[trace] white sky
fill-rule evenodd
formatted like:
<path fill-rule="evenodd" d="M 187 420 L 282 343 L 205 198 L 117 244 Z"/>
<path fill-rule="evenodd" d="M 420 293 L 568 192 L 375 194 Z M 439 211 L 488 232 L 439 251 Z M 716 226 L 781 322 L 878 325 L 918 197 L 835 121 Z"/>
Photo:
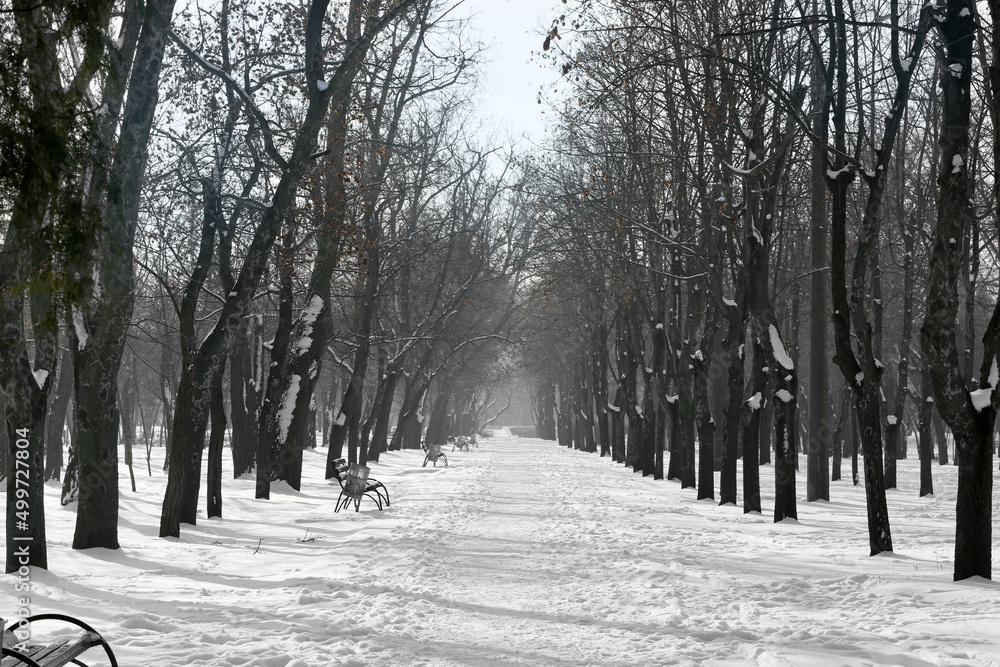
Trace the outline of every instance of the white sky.
<path fill-rule="evenodd" d="M 537 58 L 532 59 L 532 53 L 540 52 L 544 37 L 552 22 L 563 10 L 562 0 L 466 0 L 456 14 L 471 16 L 474 29 L 488 48 L 488 61 L 483 68 L 481 100 L 479 112 L 488 126 L 499 131 L 501 137 L 509 136 L 515 140 L 526 134 L 529 140 L 540 143 L 547 120 L 547 104 L 537 105 L 537 97 L 540 86 L 549 91 L 560 76 L 550 68 L 545 68 Z"/>

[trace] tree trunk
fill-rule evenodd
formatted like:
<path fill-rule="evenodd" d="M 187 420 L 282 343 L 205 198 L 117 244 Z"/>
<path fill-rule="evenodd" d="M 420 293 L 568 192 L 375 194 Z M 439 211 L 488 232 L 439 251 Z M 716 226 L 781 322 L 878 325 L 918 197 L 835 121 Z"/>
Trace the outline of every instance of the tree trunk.
<path fill-rule="evenodd" d="M 811 162 L 812 178 L 810 224 L 810 251 L 811 255 L 809 340 L 810 340 L 808 397 L 809 417 L 806 458 L 807 462 L 806 501 L 830 500 L 829 448 L 839 446 L 835 439 L 831 444 L 829 437 L 831 432 L 829 401 L 830 397 L 828 363 L 827 272 L 823 269 L 828 266 L 828 224 L 826 198 L 826 144 L 828 132 L 828 117 L 832 88 L 825 79 L 826 73 L 817 48 L 817 58 L 813 65 L 813 81 L 811 107 L 813 138 Z M 839 456 L 835 453 L 835 467 L 839 465 Z M 840 479 L 838 466 L 834 479 Z"/>
<path fill-rule="evenodd" d="M 998 361 L 1000 353 L 1000 301 L 996 306 L 983 338 L 984 355 L 980 373 L 980 389 L 970 394 L 959 364 L 956 325 L 958 310 L 957 285 L 963 245 L 954 241 L 963 237 L 968 217 L 970 179 L 969 126 L 971 111 L 971 88 L 976 11 L 972 0 L 948 0 L 945 19 L 939 26 L 945 43 L 945 56 L 949 75 L 942 77 L 943 100 L 940 138 L 941 160 L 937 222 L 929 265 L 926 315 L 920 338 L 931 379 L 935 403 L 944 421 L 952 428 L 959 463 L 954 578 L 960 580 L 974 576 L 991 577 L 993 432 L 1000 399 Z M 995 82 L 997 71 L 991 70 L 991 80 Z M 1000 153 L 998 140 L 993 148 Z"/>
<path fill-rule="evenodd" d="M 750 399 L 743 404 L 743 475 L 744 487 L 743 491 L 744 513 L 756 512 L 762 513 L 760 493 L 759 472 L 760 421 L 766 387 L 766 375 L 764 371 L 763 350 L 758 338 L 754 335 L 753 356 L 750 376 L 751 380 Z"/>
<path fill-rule="evenodd" d="M 231 442 L 234 470 L 234 478 L 239 478 L 253 470 L 256 458 L 258 434 L 259 403 L 258 380 L 255 373 L 254 357 L 258 350 L 258 337 L 248 318 L 237 330 L 232 349 L 229 356 L 230 372 Z"/>
<path fill-rule="evenodd" d="M 285 367 L 289 352 L 292 321 L 294 254 L 296 243 L 296 227 L 295 214 L 290 212 L 287 216 L 281 246 L 277 253 L 277 264 L 279 295 L 277 324 L 271 346 L 270 360 L 258 427 L 258 441 L 255 498 L 268 499 L 271 481 L 283 480 L 297 490 L 299 481 L 291 479 L 296 453 L 301 457 L 301 452 L 283 447 L 289 440 L 291 425 L 289 410 L 295 406 L 297 394 L 289 392 L 284 385 Z M 302 378 L 294 386 L 296 390 L 300 389 Z"/>
<path fill-rule="evenodd" d="M 60 481 L 63 462 L 63 432 L 72 391 L 73 380 L 72 355 L 67 349 L 60 357 L 60 368 L 57 382 L 52 392 L 46 417 L 45 428 L 45 469 L 43 481 L 53 480 Z"/>
<path fill-rule="evenodd" d="M 369 448 L 369 459 L 378 462 L 380 453 L 388 450 L 388 429 L 394 397 L 400 374 L 399 370 L 391 366 L 383 379 L 383 387 L 381 391 L 381 399 L 377 406 L 373 407 L 373 411 L 377 411 Z"/>
<path fill-rule="evenodd" d="M 842 461 L 845 448 L 845 441 L 848 437 L 845 432 L 853 435 L 850 416 L 851 408 L 849 389 L 845 387 L 844 397 L 837 415 L 837 423 L 831 440 L 833 449 L 832 454 L 833 462 L 831 473 L 831 481 L 839 481 L 842 477 Z"/>
<path fill-rule="evenodd" d="M 852 477 L 852 485 L 856 486 L 860 484 L 859 465 L 859 452 L 861 440 L 860 428 L 856 408 L 852 406 L 850 411 L 851 419 L 851 427 L 852 440 L 851 455 Z M 855 406 L 858 398 L 855 395 Z"/>
<path fill-rule="evenodd" d="M 451 424 L 449 416 L 454 379 L 449 376 L 442 380 L 437 399 L 430 416 L 425 439 L 427 445 L 445 445 L 451 430 Z"/>
<path fill-rule="evenodd" d="M 207 502 L 206 513 L 208 518 L 222 517 L 222 468 L 224 440 L 227 426 L 224 404 L 223 383 L 222 373 L 218 373 L 215 377 L 211 388 L 210 407 L 210 413 L 211 433 L 209 438 L 208 453 L 207 488 L 206 487 Z"/>
<path fill-rule="evenodd" d="M 556 440 L 554 411 L 555 409 L 555 385 L 551 382 L 547 381 L 538 389 L 538 418 L 539 420 L 537 428 L 538 437 L 547 440 Z"/>
<path fill-rule="evenodd" d="M 91 336 L 85 348 L 81 350 L 78 341 L 73 339 L 75 383 L 74 389 L 75 419 L 77 427 L 78 493 L 77 520 L 73 543 L 73 549 L 100 548 L 119 549 L 117 536 L 118 518 L 118 458 L 117 453 L 119 418 L 117 403 L 117 387 L 115 374 L 109 374 L 105 364 L 118 368 L 121 356 L 115 357 L 115 349 L 120 355 L 124 345 L 124 335 L 105 341 L 95 340 L 95 332 L 91 330 Z"/>
<path fill-rule="evenodd" d="M 933 495 L 932 461 L 933 457 L 933 443 L 932 424 L 934 408 L 930 375 L 925 365 L 921 372 L 920 404 L 918 410 L 918 452 L 920 463 L 920 496 Z"/>
<path fill-rule="evenodd" d="M 611 455 L 611 435 L 607 360 L 608 356 L 607 347 L 608 332 L 606 325 L 603 320 L 593 327 L 592 359 L 594 400 L 597 424 L 596 433 L 601 456 Z"/>
<path fill-rule="evenodd" d="M 772 463 L 771 457 L 772 445 L 771 432 L 774 425 L 774 408 L 773 401 L 769 399 L 762 404 L 759 426 L 758 444 L 759 456 L 758 463 L 761 465 L 768 465 Z M 766 376 L 766 382 L 763 395 L 769 397 L 776 391 L 771 374 L 769 372 Z"/>
<path fill-rule="evenodd" d="M 697 499 L 714 499 L 714 445 L 716 425 L 711 413 L 711 402 L 709 392 L 709 359 L 713 359 L 714 347 L 714 328 L 709 328 L 702 340 L 703 348 L 699 349 L 693 362 L 695 398 L 698 423 L 699 456 L 698 465 L 698 482 Z"/>
<path fill-rule="evenodd" d="M 743 397 L 745 386 L 744 361 L 744 345 L 745 291 L 740 280 L 736 290 L 736 299 L 727 306 L 727 332 L 722 344 L 727 360 L 727 384 L 728 394 L 723 427 L 723 448 L 722 469 L 720 475 L 720 505 L 737 504 L 737 460 L 739 456 L 739 440 L 741 428 Z"/>
<path fill-rule="evenodd" d="M 625 418 L 623 408 L 623 392 L 620 386 L 616 389 L 614 406 L 610 411 L 610 444 L 612 461 L 624 464 L 625 460 L 626 439 L 625 430 Z"/>
<path fill-rule="evenodd" d="M 947 465 L 949 461 L 947 434 L 944 422 L 939 411 L 935 409 L 932 416 L 932 427 L 934 431 L 936 440 L 938 447 L 938 459 L 939 465 Z"/>
<path fill-rule="evenodd" d="M 419 449 L 422 432 L 422 405 L 430 380 L 420 375 L 419 371 L 408 375 L 398 418 L 396 431 L 390 444 L 390 450 L 411 449 Z M 422 367 L 430 357 L 429 350 L 424 353 L 423 361 L 417 367 Z"/>

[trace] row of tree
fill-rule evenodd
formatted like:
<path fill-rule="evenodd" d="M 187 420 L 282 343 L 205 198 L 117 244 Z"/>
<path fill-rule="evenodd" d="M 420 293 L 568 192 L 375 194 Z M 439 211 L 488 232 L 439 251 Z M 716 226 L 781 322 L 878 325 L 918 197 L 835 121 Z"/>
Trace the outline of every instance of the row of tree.
<path fill-rule="evenodd" d="M 906 430 L 918 433 L 922 495 L 931 493 L 935 429 L 942 463 L 947 457 L 943 424 L 952 429 L 959 475 L 954 577 L 990 576 L 992 489 L 1000 310 L 997 305 L 996 124 L 1000 43 L 972 0 L 857 3 L 834 0 L 750 2 L 712 0 L 661 2 L 589 0 L 575 3 L 553 26 L 543 46 L 574 88 L 574 100 L 565 108 L 554 155 L 534 165 L 533 184 L 547 210 L 538 241 L 546 248 L 526 303 L 534 322 L 526 352 L 534 359 L 540 433 L 696 489 L 699 498 L 715 498 L 713 471 L 720 471 L 720 504 L 737 503 L 737 459 L 743 457 L 743 511 L 761 511 L 758 466 L 773 453 L 776 479 L 774 521 L 796 517 L 797 452 L 806 457 L 806 500 L 830 499 L 830 481 L 841 478 L 842 440 L 854 434 L 853 479 L 858 484 L 858 452 L 862 453 L 871 554 L 893 550 L 885 490 L 896 486 L 896 459 L 906 455 Z M 1000 3 L 988 4 L 995 21 Z"/>
<path fill-rule="evenodd" d="M 477 429 L 511 366 L 508 349 L 532 231 L 510 158 L 478 136 L 467 111 L 476 55 L 450 4 L 424 0 L 318 0 L 304 4 L 226 0 L 210 8 L 176 9 L 172 0 L 28 3 L 17 0 L 0 5 L 4 35 L 0 109 L 0 194 L 3 247 L 0 253 L 0 384 L 5 424 L 3 472 L 7 478 L 7 572 L 18 569 L 17 545 L 30 541 L 30 565 L 47 567 L 43 482 L 63 477 L 63 503 L 78 503 L 73 548 L 118 548 L 118 447 L 121 434 L 130 471 L 133 445 L 165 443 L 168 480 L 160 521 L 160 536 L 178 536 L 181 523 L 196 523 L 203 478 L 209 517 L 221 515 L 223 451 L 230 444 L 235 475 L 256 472 L 256 497 L 267 498 L 274 480 L 299 488 L 303 448 L 315 446 L 317 430 L 328 447 L 328 477 L 338 457 L 365 463 L 389 448 L 418 447 L 422 436 L 443 442 L 453 429 Z"/>

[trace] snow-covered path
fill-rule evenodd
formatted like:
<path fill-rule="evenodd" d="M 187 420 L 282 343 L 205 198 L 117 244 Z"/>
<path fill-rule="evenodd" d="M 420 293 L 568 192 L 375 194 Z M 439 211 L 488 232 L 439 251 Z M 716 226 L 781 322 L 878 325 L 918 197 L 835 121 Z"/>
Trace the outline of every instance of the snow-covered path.
<path fill-rule="evenodd" d="M 61 611 L 82 617 L 104 630 L 125 665 L 244 665 L 254 667 L 525 665 L 1000 665 L 1000 585 L 980 580 L 957 584 L 950 582 L 955 468 L 934 466 L 938 497 L 916 498 L 916 461 L 901 461 L 901 490 L 889 492 L 897 555 L 867 558 L 863 489 L 834 482 L 832 503 L 799 503 L 800 522 L 771 523 L 770 519 L 700 500 L 674 483 L 643 478 L 609 460 L 532 439 L 496 437 L 468 453 L 448 452 L 450 467 L 421 467 L 421 452 L 387 453 L 371 472 L 391 490 L 393 506 L 382 513 L 366 502 L 360 513 L 332 511 L 338 488 L 320 480 L 325 451 L 307 452 L 302 492 L 278 488 L 269 502 L 253 500 L 253 479 L 228 480 L 225 487 L 225 518 L 183 527 L 180 541 L 155 538 L 163 475 L 138 476 L 139 494 L 123 490 L 121 551 L 71 551 L 73 510 L 58 507 L 56 486 L 49 488 L 50 572 L 33 572 L 33 611 Z M 762 468 L 765 510 L 770 508 L 771 467 Z M 0 577 L 0 597 L 13 591 L 14 579 Z"/>
<path fill-rule="evenodd" d="M 536 441 L 515 439 L 461 462 L 471 470 L 458 498 L 445 498 L 412 524 L 394 533 L 395 551 L 371 560 L 364 586 L 379 592 L 364 622 L 409 608 L 399 626 L 420 625 L 418 636 L 399 632 L 393 623 L 379 624 L 370 664 L 483 665 L 718 665 L 971 664 L 1000 664 L 1000 629 L 992 627 L 983 654 L 977 646 L 985 638 L 949 633 L 949 621 L 991 625 L 978 611 L 1000 600 L 993 584 L 968 585 L 967 591 L 914 591 L 909 582 L 893 584 L 880 575 L 894 559 L 876 559 L 878 574 L 824 574 L 809 543 L 815 531 L 793 523 L 776 527 L 759 517 L 742 517 L 737 510 L 697 502 L 698 509 L 731 515 L 729 531 L 708 536 L 702 512 L 662 502 L 663 482 L 641 480 L 601 459 Z M 996 621 L 998 610 L 986 612 Z"/>

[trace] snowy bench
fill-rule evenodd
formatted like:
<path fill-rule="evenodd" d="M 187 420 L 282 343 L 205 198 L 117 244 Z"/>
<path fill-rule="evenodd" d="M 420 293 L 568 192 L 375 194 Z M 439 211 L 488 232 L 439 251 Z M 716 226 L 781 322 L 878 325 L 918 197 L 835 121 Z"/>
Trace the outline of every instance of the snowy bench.
<path fill-rule="evenodd" d="M 353 501 L 357 512 L 359 510 L 361 501 L 365 496 L 374 501 L 381 512 L 383 505 L 390 506 L 389 495 L 387 489 L 381 482 L 368 478 L 369 468 L 355 464 L 349 464 L 342 458 L 334 461 L 334 468 L 335 476 L 341 486 L 341 492 L 338 498 L 335 513 L 345 508 Z"/>
<path fill-rule="evenodd" d="M 3 631 L 2 652 L 0 659 L 0 667 L 26 666 L 31 667 L 60 667 L 71 663 L 86 666 L 77 658 L 92 648 L 100 646 L 104 649 L 112 667 L 119 667 L 116 658 L 109 645 L 98 632 L 85 623 L 74 618 L 60 614 L 38 614 L 13 623 Z M 30 638 L 24 643 L 14 631 L 27 624 L 47 620 L 58 621 L 71 624 L 81 628 L 83 632 L 64 638 L 55 639 L 49 643 L 35 643 Z M 0 619 L 0 626 L 5 622 Z"/>
<path fill-rule="evenodd" d="M 425 458 L 422 464 L 424 468 L 428 462 L 432 462 L 436 468 L 438 460 L 443 460 L 444 465 L 447 467 L 448 463 L 447 457 L 441 450 L 441 444 L 432 444 L 427 447 Z"/>

